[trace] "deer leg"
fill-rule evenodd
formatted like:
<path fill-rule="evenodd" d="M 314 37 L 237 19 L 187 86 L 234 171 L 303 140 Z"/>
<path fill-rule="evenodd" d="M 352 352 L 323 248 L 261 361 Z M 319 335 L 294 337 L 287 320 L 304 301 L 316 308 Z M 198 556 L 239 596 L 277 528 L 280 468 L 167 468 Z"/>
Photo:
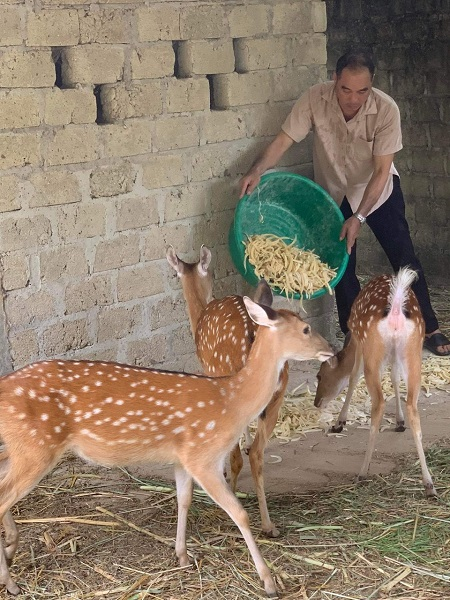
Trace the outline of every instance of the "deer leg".
<path fill-rule="evenodd" d="M 16 524 L 11 514 L 10 509 L 20 498 L 24 496 L 29 489 L 28 482 L 19 481 L 15 482 L 13 477 L 9 471 L 8 473 L 0 482 L 0 497 L 3 501 L 0 510 L 1 519 L 5 530 L 5 541 L 0 548 L 0 584 L 4 585 L 9 593 L 16 595 L 22 592 L 10 576 L 9 565 L 17 549 L 19 535 Z"/>
<path fill-rule="evenodd" d="M 252 475 L 254 482 L 258 500 L 261 518 L 261 525 L 263 533 L 269 537 L 278 537 L 280 532 L 271 521 L 266 500 L 263 468 L 264 462 L 264 450 L 276 424 L 278 417 L 280 407 L 283 401 L 287 382 L 287 375 L 280 389 L 276 391 L 266 409 L 259 419 L 256 436 L 250 449 L 249 457 Z"/>
<path fill-rule="evenodd" d="M 253 442 L 253 439 L 250 432 L 250 428 L 248 426 L 245 428 L 244 437 L 245 439 L 244 452 L 248 455 L 250 451 L 251 446 Z"/>
<path fill-rule="evenodd" d="M 230 485 L 231 489 L 235 494 L 237 487 L 238 477 L 242 469 L 243 465 L 243 460 L 239 442 L 238 442 L 231 451 L 230 456 L 230 468 L 231 472 L 230 479 Z"/>
<path fill-rule="evenodd" d="M 427 497 L 438 496 L 433 483 L 431 475 L 428 469 L 422 443 L 422 434 L 419 414 L 417 408 L 418 397 L 420 388 L 420 378 L 421 370 L 419 365 L 414 368 L 410 368 L 407 377 L 407 397 L 406 401 L 407 405 L 408 420 L 411 428 L 418 455 L 422 473 L 422 478 Z"/>
<path fill-rule="evenodd" d="M 272 577 L 269 569 L 260 552 L 250 529 L 249 519 L 245 510 L 228 486 L 221 471 L 222 465 L 216 463 L 212 466 L 198 466 L 191 472 L 195 479 L 217 504 L 227 513 L 237 526 L 242 534 L 249 550 L 260 578 L 263 583 L 266 594 L 270 597 L 277 597 L 277 593 L 274 581 Z"/>
<path fill-rule="evenodd" d="M 371 397 L 371 421 L 368 446 L 367 447 L 365 457 L 357 479 L 362 480 L 367 476 L 368 470 L 373 453 L 376 441 L 384 412 L 385 405 L 385 401 L 382 390 L 380 376 L 380 371 L 378 365 L 374 368 L 369 368 L 366 363 L 365 370 L 365 377 L 368 390 Z"/>
<path fill-rule="evenodd" d="M 4 550 L 7 561 L 10 564 L 17 549 L 19 536 L 17 527 L 10 511 L 7 511 L 3 518 L 3 524 L 5 532 L 4 536 L 5 538 L 5 546 Z M 10 468 L 9 456 L 7 451 L 0 452 L 0 478 L 4 478 Z"/>
<path fill-rule="evenodd" d="M 12 579 L 9 572 L 9 564 L 16 551 L 18 542 L 18 533 L 16 525 L 9 509 L 5 511 L 6 506 L 0 507 L 0 512 L 4 511 L 4 515 L 2 521 L 5 528 L 5 546 L 0 548 L 0 584 L 4 585 L 9 593 L 13 595 L 17 595 L 21 593 L 20 589 Z M 14 531 L 16 535 L 12 535 Z"/>
<path fill-rule="evenodd" d="M 5 544 L 0 544 L 0 584 L 4 585 L 9 593 L 16 595 L 20 593 L 20 589 L 10 576 L 8 564 L 14 556 L 18 545 L 19 536 L 16 524 L 10 511 L 11 507 L 32 490 L 43 477 L 54 465 L 62 452 L 58 453 L 37 445 L 33 446 L 28 437 L 26 452 L 18 450 L 7 454 L 7 465 L 8 469 L 0 480 L 0 513 L 5 532 Z M 4 472 L 6 465 L 1 465 Z"/>
<path fill-rule="evenodd" d="M 230 468 L 231 472 L 230 479 L 230 486 L 233 492 L 236 493 L 237 487 L 237 483 L 239 475 L 243 467 L 243 461 L 242 454 L 239 441 L 234 447 L 230 454 Z M 245 432 L 245 440 L 244 453 L 249 454 L 253 441 L 250 432 L 249 427 L 246 427 Z"/>
<path fill-rule="evenodd" d="M 264 459 L 264 451 L 268 437 L 267 433 L 265 420 L 261 418 L 258 421 L 258 429 L 253 443 L 250 449 L 249 457 L 251 470 L 259 505 L 261 520 L 261 526 L 263 533 L 269 537 L 277 537 L 279 532 L 271 521 L 269 514 L 265 495 L 263 467 Z"/>
<path fill-rule="evenodd" d="M 329 429 L 330 433 L 341 433 L 346 423 L 348 412 L 349 405 L 355 388 L 358 380 L 359 379 L 351 377 L 349 383 L 344 403 L 338 417 L 336 423 Z"/>
<path fill-rule="evenodd" d="M 265 492 L 264 475 L 263 467 L 264 463 L 264 451 L 268 441 L 274 429 L 278 419 L 279 410 L 284 400 L 284 396 L 288 381 L 288 368 L 286 364 L 280 376 L 279 386 L 265 410 L 259 418 L 257 432 L 249 453 L 249 457 L 252 474 L 258 499 L 261 518 L 261 525 L 263 533 L 269 537 L 278 537 L 280 533 L 270 519 Z"/>
<path fill-rule="evenodd" d="M 4 552 L 8 563 L 11 564 L 13 558 L 17 550 L 19 538 L 18 528 L 10 511 L 8 510 L 5 514 L 3 518 L 3 524 L 5 532 L 4 535 L 5 543 Z"/>
<path fill-rule="evenodd" d="M 362 362 L 361 357 L 357 349 L 355 356 L 355 362 L 349 380 L 349 382 L 344 404 L 339 414 L 337 421 L 330 429 L 330 433 L 341 433 L 346 423 L 350 402 L 361 374 Z"/>
<path fill-rule="evenodd" d="M 395 432 L 405 432 L 405 423 L 400 392 L 400 375 L 397 363 L 394 361 L 391 371 L 391 380 L 394 391 L 395 398 L 396 404 L 396 423 Z"/>
<path fill-rule="evenodd" d="M 175 469 L 175 476 L 177 496 L 178 511 L 177 526 L 175 549 L 181 567 L 188 566 L 190 563 L 187 553 L 186 539 L 187 519 L 189 509 L 192 501 L 193 487 L 193 481 L 191 476 L 184 469 L 178 465 Z"/>
<path fill-rule="evenodd" d="M 8 562 L 4 552 L 3 547 L 0 551 L 0 584 L 4 585 L 9 593 L 13 595 L 17 595 L 21 593 L 19 586 L 13 581 L 10 575 L 8 566 Z"/>

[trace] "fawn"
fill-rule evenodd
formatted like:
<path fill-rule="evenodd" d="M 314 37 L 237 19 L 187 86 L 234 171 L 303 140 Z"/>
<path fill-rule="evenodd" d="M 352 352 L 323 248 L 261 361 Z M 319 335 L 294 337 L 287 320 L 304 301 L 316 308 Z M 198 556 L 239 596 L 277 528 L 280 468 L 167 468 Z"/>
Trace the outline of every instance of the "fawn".
<path fill-rule="evenodd" d="M 187 263 L 178 257 L 173 247 L 168 247 L 166 255 L 168 261 L 180 279 L 186 301 L 191 328 L 196 343 L 197 355 L 206 374 L 213 376 L 223 376 L 235 374 L 245 365 L 250 349 L 255 337 L 257 326 L 248 315 L 242 297 L 234 295 L 219 299 L 213 299 L 212 290 L 212 275 L 209 269 L 211 261 L 211 251 L 202 245 L 198 263 Z M 265 446 L 276 424 L 280 407 L 283 401 L 288 381 L 288 367 L 287 362 L 280 374 L 279 383 L 268 405 L 259 416 L 256 435 L 252 442 L 248 427 L 245 432 L 247 451 L 260 510 L 262 531 L 266 536 L 277 537 L 280 533 L 270 519 L 265 494 L 263 467 Z M 239 441 L 230 452 L 230 487 L 236 491 L 238 477 L 243 465 Z M 271 289 L 265 281 L 261 280 L 257 288 L 253 300 L 271 307 L 273 300 Z"/>
<path fill-rule="evenodd" d="M 417 405 L 421 382 L 421 362 L 425 326 L 417 299 L 410 287 L 416 277 L 416 272 L 404 267 L 394 276 L 383 275 L 373 279 L 361 290 L 352 307 L 348 323 L 351 338 L 338 354 L 322 364 L 317 376 L 318 384 L 314 403 L 316 407 L 324 407 L 331 400 L 336 398 L 348 384 L 345 401 L 336 424 L 330 430 L 334 432 L 341 432 L 346 422 L 348 407 L 363 366 L 366 384 L 372 401 L 370 434 L 368 446 L 358 479 L 364 479 L 367 474 L 384 411 L 385 405 L 381 384 L 381 373 L 385 363 L 391 364 L 391 375 L 396 401 L 396 431 L 405 431 L 399 388 L 400 376 L 405 380 L 407 389 L 406 400 L 407 412 L 421 466 L 423 482 L 427 496 L 437 496 L 431 476 L 428 470 L 422 444 L 422 435 Z"/>
<path fill-rule="evenodd" d="M 223 474 L 224 460 L 247 425 L 262 412 L 279 384 L 280 373 L 286 360 L 329 359 L 333 353 L 327 342 L 293 312 L 263 307 L 245 296 L 243 300 L 250 317 L 259 325 L 254 343 L 245 365 L 236 375 L 218 378 L 135 367 L 116 363 L 54 360 L 35 363 L 0 378 L 0 436 L 6 448 L 0 464 L 0 515 L 5 531 L 4 547 L 0 549 L 0 581 L 12 595 L 21 591 L 10 575 L 7 563 L 13 558 L 18 546 L 18 531 L 10 510 L 13 505 L 30 492 L 68 450 L 89 461 L 107 466 L 123 466 L 146 462 L 174 462 L 178 505 L 178 516 L 175 549 L 181 567 L 189 564 L 186 545 L 187 513 L 191 503 L 194 479 L 232 519 L 241 531 L 268 596 L 276 597 L 277 593 L 273 579 L 252 535 L 247 514 L 227 484 Z"/>

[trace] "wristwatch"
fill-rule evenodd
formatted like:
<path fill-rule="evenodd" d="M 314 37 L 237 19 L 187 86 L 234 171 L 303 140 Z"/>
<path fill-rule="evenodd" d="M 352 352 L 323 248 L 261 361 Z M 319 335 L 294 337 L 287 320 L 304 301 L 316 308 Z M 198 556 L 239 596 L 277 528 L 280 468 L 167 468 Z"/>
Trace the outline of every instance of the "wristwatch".
<path fill-rule="evenodd" d="M 359 221 L 362 224 L 366 222 L 366 217 L 365 217 L 359 213 L 354 213 L 354 215 Z"/>

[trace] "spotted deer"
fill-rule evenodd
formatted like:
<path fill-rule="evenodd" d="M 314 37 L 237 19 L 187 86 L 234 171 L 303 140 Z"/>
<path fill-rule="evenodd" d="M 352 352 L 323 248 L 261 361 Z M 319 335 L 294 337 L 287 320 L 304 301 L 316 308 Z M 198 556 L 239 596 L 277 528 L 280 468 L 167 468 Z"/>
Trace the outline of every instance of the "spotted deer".
<path fill-rule="evenodd" d="M 187 263 L 178 257 L 172 246 L 168 248 L 166 255 L 168 261 L 180 279 L 186 301 L 191 328 L 195 341 L 199 360 L 206 374 L 213 376 L 225 376 L 237 373 L 245 364 L 255 337 L 257 326 L 249 316 L 241 296 L 234 295 L 219 299 L 213 299 L 212 288 L 212 275 L 209 269 L 211 261 L 211 251 L 202 245 L 198 263 Z M 276 424 L 280 407 L 283 401 L 288 380 L 288 367 L 287 362 L 280 374 L 279 384 L 267 406 L 258 418 L 256 435 L 252 442 L 248 427 L 245 432 L 246 446 L 259 505 L 262 531 L 269 537 L 277 537 L 280 533 L 271 520 L 266 502 L 263 470 L 264 460 L 264 450 L 268 440 Z M 238 477 L 243 465 L 239 441 L 230 453 L 230 487 L 236 492 Z M 272 305 L 273 295 L 266 281 L 260 281 L 254 296 L 254 300 L 268 306 Z"/>
<path fill-rule="evenodd" d="M 318 385 L 314 403 L 316 407 L 325 407 L 329 401 L 336 398 L 348 384 L 345 401 L 336 423 L 330 430 L 334 432 L 341 432 L 346 422 L 349 404 L 362 370 L 371 399 L 371 421 L 368 447 L 357 479 L 364 479 L 367 475 L 376 440 L 385 408 L 385 402 L 381 385 L 381 374 L 385 363 L 391 364 L 391 375 L 396 401 L 396 431 L 405 431 L 404 419 L 399 388 L 400 377 L 406 382 L 406 408 L 421 466 L 423 482 L 427 496 L 435 496 L 436 492 L 431 476 L 428 470 L 422 444 L 421 426 L 417 406 L 421 382 L 422 347 L 425 330 L 424 323 L 417 299 L 410 287 L 417 274 L 409 268 L 403 268 L 394 276 L 383 275 L 373 279 L 361 290 L 352 307 L 348 323 L 350 340 L 337 355 L 321 365 L 317 376 Z"/>
<path fill-rule="evenodd" d="M 14 595 L 21 591 L 10 576 L 8 565 L 18 547 L 18 531 L 10 510 L 13 505 L 30 492 L 68 450 L 89 461 L 107 466 L 126 466 L 146 462 L 174 462 L 178 505 L 178 519 L 175 548 L 181 567 L 189 564 L 186 543 L 187 514 L 192 498 L 194 479 L 230 517 L 241 531 L 268 596 L 277 597 L 275 583 L 250 531 L 248 515 L 227 484 L 223 472 L 225 458 L 247 425 L 265 409 L 278 385 L 281 371 L 286 360 L 329 359 L 333 352 L 327 342 L 296 315 L 288 310 L 275 311 L 244 297 L 243 301 L 250 316 L 259 327 L 245 366 L 236 375 L 220 378 L 156 370 L 105 362 L 69 361 L 55 360 L 35 363 L 0 378 L 0 436 L 7 450 L 0 465 L 0 515 L 5 531 L 5 544 L 0 550 L 0 582 Z"/>

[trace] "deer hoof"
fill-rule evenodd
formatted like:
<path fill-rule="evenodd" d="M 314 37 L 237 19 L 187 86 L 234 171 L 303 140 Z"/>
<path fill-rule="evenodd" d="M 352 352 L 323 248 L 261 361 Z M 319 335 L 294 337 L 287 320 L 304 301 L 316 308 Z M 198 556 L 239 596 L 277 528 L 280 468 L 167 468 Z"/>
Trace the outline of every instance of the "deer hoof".
<path fill-rule="evenodd" d="M 346 421 L 339 421 L 339 423 L 332 426 L 329 431 L 331 432 L 329 433 L 341 433 L 346 423 Z"/>
<path fill-rule="evenodd" d="M 192 564 L 186 552 L 181 554 L 178 557 L 179 566 L 182 567 L 186 567 L 191 565 Z"/>
<path fill-rule="evenodd" d="M 188 558 L 188 557 L 184 558 L 180 558 L 179 562 L 180 566 L 181 567 L 185 567 L 190 566 L 191 563 L 190 562 Z"/>
<path fill-rule="evenodd" d="M 15 596 L 19 595 L 22 591 L 18 585 L 16 584 L 11 580 L 6 584 L 6 586 L 7 592 Z"/>
<path fill-rule="evenodd" d="M 434 486 L 432 483 L 430 483 L 425 485 L 425 489 L 426 495 L 428 498 L 436 498 L 438 495 Z"/>
<path fill-rule="evenodd" d="M 370 480 L 370 478 L 366 475 L 358 475 L 354 480 L 356 484 L 362 485 L 369 482 Z"/>
<path fill-rule="evenodd" d="M 275 584 L 274 584 L 273 580 L 265 584 L 263 583 L 265 588 L 266 596 L 270 598 L 279 598 L 279 596 L 275 588 Z"/>
<path fill-rule="evenodd" d="M 7 561 L 8 566 L 10 566 L 14 557 L 16 553 L 17 547 L 17 543 L 15 543 L 8 546 L 4 547 L 4 554 Z"/>
<path fill-rule="evenodd" d="M 274 526 L 271 527 L 273 528 L 266 530 L 263 529 L 262 532 L 265 537 L 272 538 L 276 538 L 280 536 L 280 531 Z"/>
<path fill-rule="evenodd" d="M 404 432 L 406 429 L 404 422 L 405 421 L 400 421 L 399 423 L 398 421 L 395 430 L 397 432 Z"/>

